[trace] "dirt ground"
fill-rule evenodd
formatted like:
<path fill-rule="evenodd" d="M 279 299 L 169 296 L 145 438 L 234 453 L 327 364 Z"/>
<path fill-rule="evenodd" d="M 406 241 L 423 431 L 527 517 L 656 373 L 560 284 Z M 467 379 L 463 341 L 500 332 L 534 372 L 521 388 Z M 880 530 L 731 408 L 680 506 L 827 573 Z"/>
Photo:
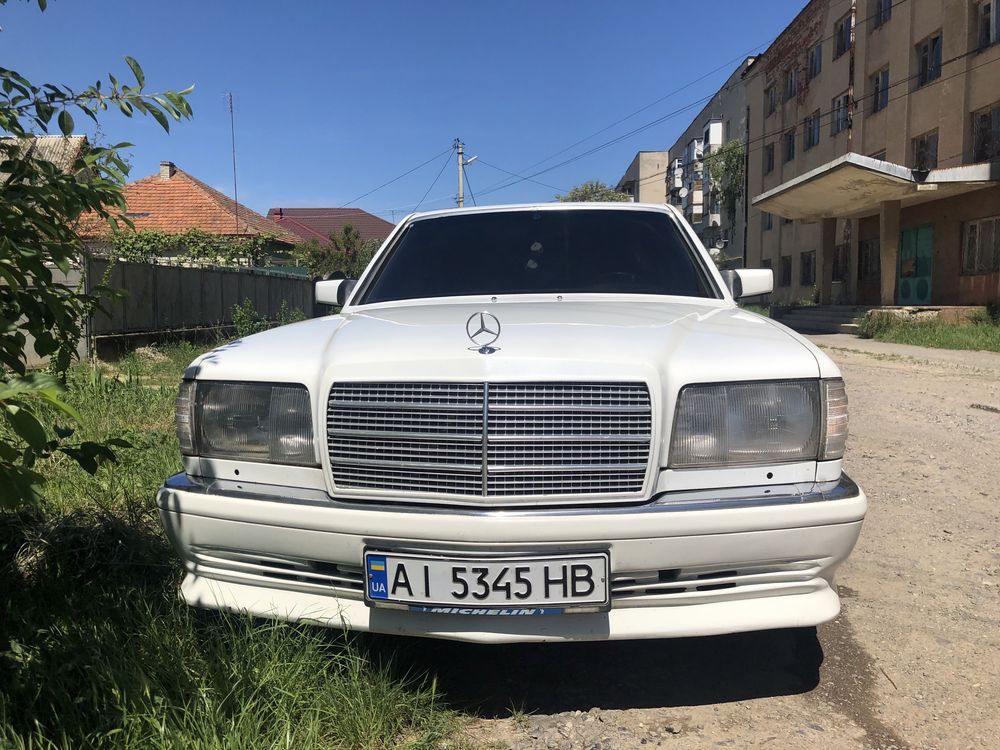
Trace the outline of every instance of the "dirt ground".
<path fill-rule="evenodd" d="M 473 745 L 492 748 L 803 748 L 1000 748 L 1000 367 L 992 369 L 945 362 L 930 363 L 871 353 L 829 350 L 847 378 L 852 426 L 845 469 L 868 493 L 870 508 L 859 545 L 837 576 L 844 609 L 838 619 L 815 630 L 774 631 L 701 639 L 492 647 L 419 641 L 409 666 L 436 671 L 441 691 L 477 718 L 468 732 Z"/>

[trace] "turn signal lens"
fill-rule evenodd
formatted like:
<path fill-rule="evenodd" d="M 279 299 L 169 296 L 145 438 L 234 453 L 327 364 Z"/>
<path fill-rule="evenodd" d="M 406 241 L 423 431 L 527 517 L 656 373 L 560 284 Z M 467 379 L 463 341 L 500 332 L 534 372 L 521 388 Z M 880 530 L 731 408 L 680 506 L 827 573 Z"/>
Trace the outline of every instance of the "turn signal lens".
<path fill-rule="evenodd" d="M 824 392 L 824 433 L 822 450 L 820 454 L 820 460 L 831 460 L 843 458 L 848 434 L 848 401 L 845 386 L 842 379 L 831 379 L 822 381 Z"/>
<path fill-rule="evenodd" d="M 193 455 L 195 451 L 193 425 L 193 416 L 195 385 L 195 381 L 183 381 L 180 385 L 178 396 L 176 402 L 176 431 L 182 455 Z"/>

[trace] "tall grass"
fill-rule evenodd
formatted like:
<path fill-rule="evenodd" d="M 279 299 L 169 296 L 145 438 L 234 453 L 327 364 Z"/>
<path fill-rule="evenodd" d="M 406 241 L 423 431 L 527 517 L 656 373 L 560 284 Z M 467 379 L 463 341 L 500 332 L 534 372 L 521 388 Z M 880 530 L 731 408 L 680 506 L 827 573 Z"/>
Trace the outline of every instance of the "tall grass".
<path fill-rule="evenodd" d="M 858 321 L 859 335 L 881 341 L 937 348 L 1000 352 L 1000 325 L 995 318 L 985 314 L 975 317 L 970 321 L 959 324 L 940 322 L 936 319 L 926 320 L 908 320 L 889 312 L 872 310 Z"/>
<path fill-rule="evenodd" d="M 171 414 L 181 371 L 196 352 L 186 346 L 131 355 L 110 367 L 77 366 L 69 376 L 69 398 L 84 414 L 78 433 L 88 438 L 124 437 L 135 447 L 121 451 L 120 464 L 104 467 L 93 478 L 57 458 L 42 468 L 50 479 L 41 508 L 0 515 L 0 748 L 372 748 L 437 746 L 453 727 L 453 715 L 442 706 L 431 680 L 400 677 L 392 663 L 372 657 L 353 639 L 339 632 L 191 610 L 176 597 L 181 568 L 161 531 L 153 501 L 155 490 L 180 464 Z"/>

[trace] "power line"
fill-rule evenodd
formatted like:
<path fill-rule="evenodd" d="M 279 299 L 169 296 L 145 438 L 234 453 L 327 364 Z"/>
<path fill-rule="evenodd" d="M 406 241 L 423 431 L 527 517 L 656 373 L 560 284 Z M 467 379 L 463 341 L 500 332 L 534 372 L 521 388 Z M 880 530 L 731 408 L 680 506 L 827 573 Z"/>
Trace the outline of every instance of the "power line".
<path fill-rule="evenodd" d="M 443 162 L 442 166 L 431 185 L 427 189 L 421 199 L 416 205 L 413 210 L 418 210 L 420 206 L 437 183 L 444 171 L 450 161 L 451 154 L 455 149 L 454 145 L 443 153 L 447 154 L 447 158 Z"/>
<path fill-rule="evenodd" d="M 774 40 L 770 42 L 759 44 L 743 54 L 733 58 L 699 77 L 671 91 L 657 99 L 627 115 L 579 140 L 541 160 L 527 167 L 523 171 L 531 169 L 577 146 L 617 125 L 622 123 L 696 84 L 722 70 L 727 69 L 737 61 L 744 60 L 766 44 L 770 44 Z"/>
<path fill-rule="evenodd" d="M 759 48 L 770 42 L 760 44 L 697 78 L 671 91 L 646 105 L 573 143 L 526 167 L 521 172 L 525 172 L 562 154 L 621 123 L 626 121 L 722 70 L 729 68 L 734 63 L 750 56 Z M 533 177 L 564 165 L 621 141 L 672 117 L 673 113 L 665 117 L 657 119 L 602 145 L 547 169 L 539 171 L 528 177 L 509 173 L 520 178 L 514 181 L 502 181 L 490 186 L 480 194 L 485 194 L 505 189 L 522 181 L 536 182 Z M 723 87 L 711 95 L 713 96 L 727 87 Z M 711 96 L 698 101 L 707 101 Z"/>
<path fill-rule="evenodd" d="M 498 184 L 489 188 L 482 193 L 483 195 L 510 187 L 520 182 L 537 176 L 544 173 L 568 164 L 597 152 L 633 136 L 667 120 L 688 109 L 710 100 L 717 94 L 728 89 L 724 86 L 710 96 L 700 99 L 676 111 L 662 117 L 649 122 L 618 137 L 553 166 L 533 173 L 519 180 L 509 181 L 503 184 Z M 651 104 L 637 111 L 640 112 L 649 107 L 675 93 L 686 88 L 703 79 L 705 76 L 691 82 Z M 859 21 L 855 21 L 853 28 L 856 29 L 866 24 L 873 19 L 877 17 L 878 13 L 874 13 L 869 16 Z M 571 145 L 547 158 L 535 163 L 535 165 L 543 163 L 556 155 L 572 148 L 593 136 L 588 137 Z M 813 42 L 814 46 L 833 39 L 838 35 L 835 31 L 833 34 L 821 38 Z M 621 122 L 628 119 L 636 113 L 632 114 L 594 134 L 600 133 Z M 891 6 L 894 8 L 899 7 L 910 0 L 898 0 Z M 734 59 L 745 58 L 751 54 L 751 52 Z M 781 36 L 779 33 L 771 43 Z M 712 72 L 717 72 L 724 65 Z M 765 50 L 762 54 L 767 54 Z M 759 45 L 753 49 L 759 48 Z"/>
<path fill-rule="evenodd" d="M 757 152 L 763 148 L 776 142 L 764 143 L 769 139 L 798 129 L 800 123 L 796 122 L 794 125 L 769 131 L 744 141 L 747 156 Z M 999 61 L 992 59 L 962 70 L 947 76 L 942 76 L 931 81 L 924 85 L 922 89 L 968 73 L 989 64 Z M 942 62 L 941 67 L 978 53 L 978 48 L 948 59 Z M 919 77 L 920 72 L 890 84 L 888 88 L 895 88 L 912 80 Z M 641 184 L 662 175 L 666 175 L 672 170 L 668 169 L 650 174 L 640 180 Z M 819 112 L 820 123 L 822 126 L 824 118 L 838 112 L 837 107 L 829 110 Z M 906 91 L 887 99 L 887 104 L 909 96 L 911 92 Z M 853 103 L 857 104 L 860 100 L 854 98 Z M 754 144 L 761 145 L 750 148 Z"/>
<path fill-rule="evenodd" d="M 561 192 L 567 192 L 566 190 L 537 180 L 527 178 L 522 175 L 499 167 L 487 162 L 480 158 L 479 162 L 486 166 L 511 176 L 523 179 L 523 180 Z"/>
<path fill-rule="evenodd" d="M 346 208 L 349 204 L 354 203 L 392 184 L 427 165 L 439 158 L 445 154 L 449 154 L 454 149 L 450 148 L 436 155 L 390 180 L 344 203 L 340 208 Z"/>
<path fill-rule="evenodd" d="M 484 191 L 480 194 L 484 195 L 505 189 L 517 184 L 579 160 L 627 139 L 656 125 L 678 116 L 694 107 L 705 103 L 713 98 L 719 92 L 714 92 L 710 95 L 702 98 L 636 128 L 622 135 L 598 145 L 577 155 L 523 177 Z"/>

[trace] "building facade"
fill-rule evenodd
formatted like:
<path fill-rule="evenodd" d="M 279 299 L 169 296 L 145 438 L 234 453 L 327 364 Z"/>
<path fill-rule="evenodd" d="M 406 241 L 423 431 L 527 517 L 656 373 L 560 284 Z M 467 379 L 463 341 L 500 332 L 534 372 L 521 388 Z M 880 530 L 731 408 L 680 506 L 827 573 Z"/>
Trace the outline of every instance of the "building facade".
<path fill-rule="evenodd" d="M 999 0 L 812 0 L 744 74 L 749 120 L 747 159 L 748 265 L 775 269 L 774 301 L 791 303 L 808 299 L 824 303 L 883 305 L 972 305 L 1000 301 L 1000 18 Z"/>
<path fill-rule="evenodd" d="M 666 168 L 668 155 L 666 151 L 640 151 L 636 155 L 623 176 L 618 182 L 615 189 L 632 197 L 633 201 L 647 203 L 666 203 L 665 183 L 663 178 Z"/>
<path fill-rule="evenodd" d="M 680 209 L 704 244 L 711 249 L 720 247 L 728 266 L 743 265 L 745 249 L 745 206 L 743 200 L 738 200 L 731 211 L 725 210 L 715 191 L 716 184 L 709 170 L 705 168 L 704 158 L 732 141 L 745 141 L 747 132 L 747 104 L 743 76 L 753 58 L 747 58 L 730 76 L 669 149 L 669 166 L 666 176 L 667 201 Z"/>

